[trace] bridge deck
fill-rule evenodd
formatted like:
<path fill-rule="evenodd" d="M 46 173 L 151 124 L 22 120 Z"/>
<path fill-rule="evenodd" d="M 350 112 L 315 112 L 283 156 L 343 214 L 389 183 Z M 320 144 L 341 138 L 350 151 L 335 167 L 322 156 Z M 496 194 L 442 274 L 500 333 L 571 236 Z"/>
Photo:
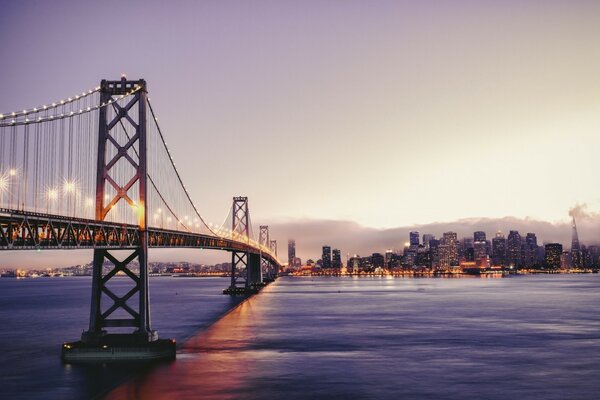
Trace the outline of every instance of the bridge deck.
<path fill-rule="evenodd" d="M 0 250 L 71 249 L 130 249 L 138 247 L 140 243 L 140 231 L 137 225 L 83 219 L 57 215 L 27 212 L 9 209 L 0 208 Z M 249 244 L 231 239 L 198 233 L 178 231 L 158 228 L 148 228 L 148 246 L 152 248 L 187 248 L 210 249 L 229 251 L 241 251 L 260 255 L 278 265 L 279 263 L 272 256 Z"/>

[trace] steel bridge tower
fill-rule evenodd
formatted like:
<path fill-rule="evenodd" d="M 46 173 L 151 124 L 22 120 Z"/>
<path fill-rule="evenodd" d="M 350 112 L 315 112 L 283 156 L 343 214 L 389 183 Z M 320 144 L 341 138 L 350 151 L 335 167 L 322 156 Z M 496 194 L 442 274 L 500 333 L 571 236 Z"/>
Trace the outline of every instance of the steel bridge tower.
<path fill-rule="evenodd" d="M 139 245 L 130 249 L 128 254 L 123 258 L 117 258 L 116 251 L 101 249 L 94 249 L 92 289 L 89 329 L 82 334 L 82 341 L 88 343 L 98 343 L 107 335 L 107 328 L 131 327 L 135 329 L 132 335 L 138 340 L 145 342 L 152 342 L 158 339 L 157 332 L 151 329 L 148 280 L 147 183 L 147 139 L 146 135 L 147 101 L 147 86 L 145 80 L 129 81 L 123 78 L 119 81 L 102 80 L 100 92 L 100 105 L 105 105 L 112 101 L 116 115 L 108 121 L 107 106 L 100 107 L 99 120 L 95 218 L 99 221 L 104 221 L 112 208 L 124 202 L 137 214 L 139 229 Z M 117 273 L 123 273 L 131 279 L 131 288 L 122 296 L 115 294 L 107 285 Z M 131 176 L 126 177 L 125 184 L 112 175 L 113 169 L 120 162 L 130 163 Z M 142 86 L 125 106 L 120 106 L 114 99 L 131 91 L 135 86 Z M 117 135 L 118 129 L 129 136 L 125 144 L 121 144 Z M 113 303 L 103 309 L 102 299 L 104 293 Z M 139 266 L 139 276 L 130 269 L 136 259 Z M 103 275 L 104 264 L 109 263 L 109 272 Z M 137 307 L 130 305 L 135 295 L 138 299 Z M 117 151 L 108 151 L 107 146 L 114 146 Z M 110 317 L 118 311 L 122 317 Z M 137 153 L 137 161 L 132 156 L 133 152 Z M 109 193 L 116 193 L 111 199 Z"/>
<path fill-rule="evenodd" d="M 268 247 L 270 242 L 269 235 L 269 229 L 268 225 L 261 225 L 259 235 L 259 245 L 262 246 Z M 265 258 L 261 256 L 261 274 L 268 279 L 271 279 L 272 274 L 271 271 L 272 267 L 270 262 Z M 262 278 L 261 281 L 262 283 Z"/>
<path fill-rule="evenodd" d="M 275 258 L 276 260 L 277 258 L 277 241 L 275 240 L 270 240 L 269 245 L 269 247 Z M 275 276 L 277 276 L 279 272 L 277 267 L 275 264 L 273 267 Z"/>
<path fill-rule="evenodd" d="M 260 254 L 249 253 L 248 251 L 241 251 L 233 250 L 232 255 L 231 282 L 230 287 L 224 292 L 227 294 L 244 294 L 255 289 L 257 284 L 262 281 L 260 266 L 261 260 Z M 250 228 L 249 217 L 248 198 L 240 196 L 233 198 L 232 211 L 232 239 L 248 243 L 250 242 Z"/>

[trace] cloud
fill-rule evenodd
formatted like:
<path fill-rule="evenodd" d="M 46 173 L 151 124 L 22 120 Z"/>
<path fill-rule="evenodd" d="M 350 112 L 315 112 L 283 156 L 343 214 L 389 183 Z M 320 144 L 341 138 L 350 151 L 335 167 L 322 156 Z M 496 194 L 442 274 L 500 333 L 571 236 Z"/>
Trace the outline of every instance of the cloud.
<path fill-rule="evenodd" d="M 523 236 L 530 232 L 536 233 L 539 244 L 554 242 L 563 243 L 568 249 L 571 239 L 571 226 L 570 221 L 552 223 L 528 218 L 503 217 L 498 219 L 488 218 L 471 218 L 450 222 L 439 222 L 428 224 L 387 229 L 377 229 L 365 227 L 350 221 L 300 220 L 274 224 L 271 227 L 271 237 L 278 240 L 278 252 L 281 259 L 287 262 L 287 240 L 281 238 L 294 238 L 296 242 L 296 254 L 304 260 L 320 258 L 322 245 L 327 245 L 341 249 L 343 255 L 352 254 L 368 255 L 374 252 L 383 252 L 387 249 L 401 249 L 408 240 L 410 231 L 419 231 L 421 238 L 424 233 L 434 234 L 438 239 L 444 232 L 451 231 L 457 232 L 459 237 L 472 237 L 474 231 L 482 230 L 486 232 L 489 240 L 500 230 L 507 237 L 509 230 L 517 230 Z M 577 214 L 578 231 L 581 242 L 587 245 L 598 244 L 600 236 L 600 214 L 585 212 L 585 207 L 573 208 Z"/>
<path fill-rule="evenodd" d="M 574 207 L 570 208 L 569 212 L 569 216 L 574 217 L 578 223 L 583 220 L 593 219 L 591 220 L 600 219 L 600 213 L 591 211 L 588 210 L 588 203 L 577 203 Z"/>

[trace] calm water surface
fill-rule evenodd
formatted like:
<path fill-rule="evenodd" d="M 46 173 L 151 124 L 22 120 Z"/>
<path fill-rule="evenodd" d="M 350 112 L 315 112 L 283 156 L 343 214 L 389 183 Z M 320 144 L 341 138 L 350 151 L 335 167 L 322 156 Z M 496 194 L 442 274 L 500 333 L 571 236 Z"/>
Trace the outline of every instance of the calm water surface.
<path fill-rule="evenodd" d="M 85 277 L 74 278 L 0 279 L 0 398 L 13 399 L 80 399 L 101 398 L 104 393 L 135 374 L 144 373 L 145 368 L 132 366 L 120 367 L 88 367 L 63 365 L 60 360 L 61 345 L 65 341 L 79 340 L 82 331 L 88 325 L 91 290 L 91 278 Z M 221 290 L 230 282 L 224 278 L 181 278 L 161 277 L 150 279 L 152 325 L 162 337 L 176 338 L 179 343 L 208 326 L 240 301 L 221 294 Z M 112 288 L 118 295 L 131 287 L 129 277 L 111 279 Z"/>
<path fill-rule="evenodd" d="M 17 284 L 0 282 L 0 315 L 3 359 L 1 374 L 3 386 L 16 398 L 89 398 L 97 394 L 110 399 L 301 399 L 305 398 L 374 399 L 598 399 L 600 391 L 600 275 L 545 275 L 490 279 L 482 278 L 449 279 L 369 278 L 283 278 L 208 327 L 209 322 L 231 305 L 227 297 L 218 294 L 226 281 L 182 280 L 178 278 L 151 280 L 154 324 L 162 336 L 189 337 L 178 351 L 177 361 L 138 372 L 132 376 L 120 375 L 111 368 L 91 370 L 60 366 L 58 351 L 61 340 L 78 336 L 87 314 L 89 280 L 29 280 L 28 297 Z M 31 344 L 31 350 L 19 344 L 14 351 L 5 341 Z M 85 297 L 85 306 L 76 303 Z"/>

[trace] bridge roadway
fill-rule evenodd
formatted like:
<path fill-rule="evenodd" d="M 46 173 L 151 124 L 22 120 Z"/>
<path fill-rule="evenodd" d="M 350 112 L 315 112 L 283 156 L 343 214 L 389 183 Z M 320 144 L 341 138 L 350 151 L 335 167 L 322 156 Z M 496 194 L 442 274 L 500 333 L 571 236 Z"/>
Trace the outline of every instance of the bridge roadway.
<path fill-rule="evenodd" d="M 0 208 L 0 250 L 75 249 L 134 249 L 140 246 L 139 225 L 125 224 L 64 216 L 31 212 Z M 279 266 L 279 262 L 271 255 L 248 243 L 232 239 L 197 233 L 149 227 L 148 231 L 148 248 L 191 248 L 246 252 L 253 254 L 259 254 L 273 264 Z"/>

